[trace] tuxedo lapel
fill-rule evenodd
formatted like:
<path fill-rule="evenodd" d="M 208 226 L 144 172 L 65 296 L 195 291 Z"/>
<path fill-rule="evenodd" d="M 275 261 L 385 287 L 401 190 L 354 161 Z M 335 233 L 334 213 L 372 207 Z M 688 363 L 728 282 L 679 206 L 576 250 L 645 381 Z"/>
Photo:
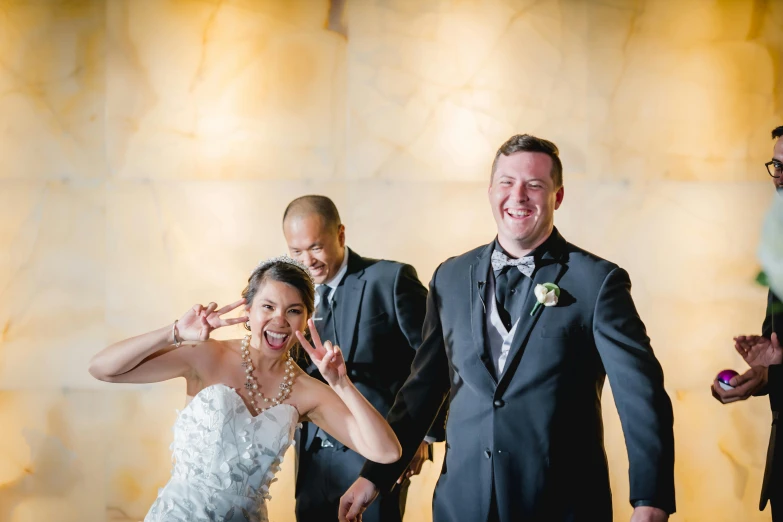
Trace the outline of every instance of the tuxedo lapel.
<path fill-rule="evenodd" d="M 508 385 L 508 381 L 515 370 L 531 332 L 541 316 L 546 313 L 544 306 L 540 306 L 531 317 L 530 313 L 537 301 L 534 294 L 535 285 L 549 283 L 557 284 L 567 269 L 564 257 L 565 240 L 554 229 L 553 234 L 558 234 L 553 240 L 552 245 L 536 263 L 540 265 L 536 270 L 533 277 L 533 283 L 525 299 L 515 334 L 512 341 L 503 373 L 499 377 L 498 389 L 499 394 Z"/>
<path fill-rule="evenodd" d="M 490 258 L 492 247 L 492 242 L 482 250 L 470 268 L 469 274 L 471 317 L 471 326 L 476 352 L 476 356 L 480 359 L 480 363 L 485 367 L 494 386 L 496 382 L 493 362 L 486 345 L 485 322 L 490 309 L 487 299 L 494 299 L 494 295 L 489 297 L 487 280 L 489 276 Z"/>
<path fill-rule="evenodd" d="M 336 314 L 333 318 L 338 334 L 338 339 L 346 361 L 350 361 L 354 348 L 353 343 L 358 321 L 358 316 L 361 304 L 365 283 L 363 279 L 364 268 L 359 255 L 349 250 L 348 270 L 342 283 L 342 287 L 335 309 Z"/>

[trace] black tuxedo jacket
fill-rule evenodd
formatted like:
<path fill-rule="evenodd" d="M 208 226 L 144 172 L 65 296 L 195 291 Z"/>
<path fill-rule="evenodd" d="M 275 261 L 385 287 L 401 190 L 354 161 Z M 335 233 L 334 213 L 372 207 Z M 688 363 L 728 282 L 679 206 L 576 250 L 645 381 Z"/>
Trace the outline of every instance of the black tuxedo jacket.
<path fill-rule="evenodd" d="M 781 471 L 783 464 L 783 455 L 779 455 L 780 449 L 776 453 L 776 448 L 783 448 L 783 430 L 777 430 L 778 419 L 783 403 L 783 364 L 769 367 L 767 389 L 769 396 L 773 419 L 770 440 L 768 449 L 759 508 L 763 511 L 769 498 L 783 499 L 783 480 Z M 762 328 L 762 336 L 769 338 L 774 331 L 783 343 L 783 303 L 771 290 L 768 295 L 768 303 L 766 315 Z M 777 470 L 777 474 L 772 472 Z"/>
<path fill-rule="evenodd" d="M 347 271 L 335 292 L 332 308 L 334 325 L 350 378 L 357 388 L 382 415 L 387 414 L 399 389 L 410 373 L 412 360 L 421 343 L 421 333 L 425 312 L 427 291 L 418 278 L 415 270 L 411 265 L 390 261 L 365 258 L 349 249 Z M 305 424 L 298 450 L 306 450 L 312 442 L 314 426 Z M 428 434 L 436 440 L 443 440 L 445 420 L 441 419 Z M 322 380 L 315 364 L 302 364 L 307 373 Z M 329 334 L 323 334 L 321 339 L 335 341 Z M 338 447 L 342 446 L 338 441 L 332 441 Z"/>
<path fill-rule="evenodd" d="M 555 229 L 533 275 L 534 284 L 555 283 L 562 289 L 558 305 L 539 308 L 532 317 L 529 313 L 536 301 L 531 290 L 524 306 L 503 373 L 496 377 L 486 341 L 485 318 L 491 296 L 487 291 L 492 243 L 446 261 L 437 269 L 430 284 L 422 345 L 414 359 L 412 371 L 387 417 L 403 445 L 403 457 L 397 464 L 383 465 L 367 462 L 361 473 L 382 489 L 389 488 L 413 453 L 446 396 L 450 407 L 446 430 L 446 457 L 433 499 L 434 522 L 486 521 L 493 496 L 500 521 L 612 521 L 612 507 L 607 463 L 603 443 L 601 392 L 608 373 L 624 432 L 630 465 L 631 501 L 675 511 L 673 470 L 674 454 L 672 406 L 663 385 L 663 374 L 631 298 L 629 277 L 624 270 L 565 241 Z"/>

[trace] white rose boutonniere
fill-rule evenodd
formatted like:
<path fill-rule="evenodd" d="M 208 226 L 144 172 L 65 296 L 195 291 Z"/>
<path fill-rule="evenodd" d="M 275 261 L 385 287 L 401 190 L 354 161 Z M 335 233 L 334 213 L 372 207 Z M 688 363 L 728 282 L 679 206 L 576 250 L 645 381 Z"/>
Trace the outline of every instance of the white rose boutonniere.
<path fill-rule="evenodd" d="M 529 316 L 533 316 L 541 305 L 548 307 L 557 305 L 560 292 L 560 288 L 554 283 L 537 284 L 534 289 L 534 292 L 537 302 L 532 309 Z"/>

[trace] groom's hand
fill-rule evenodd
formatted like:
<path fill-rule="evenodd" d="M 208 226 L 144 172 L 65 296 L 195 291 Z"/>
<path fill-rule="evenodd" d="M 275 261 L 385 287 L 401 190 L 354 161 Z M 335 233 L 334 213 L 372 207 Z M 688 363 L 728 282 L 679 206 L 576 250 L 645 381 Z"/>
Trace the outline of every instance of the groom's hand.
<path fill-rule="evenodd" d="M 639 506 L 634 509 L 631 519 L 631 522 L 666 522 L 668 519 L 668 514 L 663 510 L 655 507 L 647 506 Z"/>
<path fill-rule="evenodd" d="M 378 490 L 374 484 L 369 480 L 363 477 L 359 477 L 351 486 L 340 499 L 339 511 L 338 516 L 339 522 L 361 522 L 361 515 L 371 503 L 375 500 L 378 495 Z"/>

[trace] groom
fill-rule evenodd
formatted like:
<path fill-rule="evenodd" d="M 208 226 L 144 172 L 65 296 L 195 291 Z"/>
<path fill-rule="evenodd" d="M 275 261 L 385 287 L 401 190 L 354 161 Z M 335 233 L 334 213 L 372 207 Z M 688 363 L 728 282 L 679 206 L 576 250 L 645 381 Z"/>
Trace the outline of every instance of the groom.
<path fill-rule="evenodd" d="M 488 244 L 441 263 L 431 280 L 422 340 L 408 377 L 387 417 L 403 446 L 403 457 L 392 465 L 365 464 L 361 476 L 341 498 L 340 519 L 353 520 L 380 492 L 390 489 L 431 424 L 445 395 L 451 407 L 446 427 L 446 456 L 433 500 L 433 522 L 533 522 L 611 522 L 612 506 L 601 415 L 601 391 L 608 374 L 623 428 L 630 465 L 630 500 L 635 509 L 631 521 L 665 521 L 675 509 L 673 470 L 674 455 L 672 406 L 663 385 L 663 374 L 633 303 L 627 271 L 567 242 L 553 226 L 554 212 L 563 201 L 562 167 L 555 144 L 526 134 L 511 137 L 495 155 L 488 194 L 497 227 L 497 238 Z M 559 298 L 554 306 L 536 306 L 535 288 L 546 283 L 559 287 Z"/>

